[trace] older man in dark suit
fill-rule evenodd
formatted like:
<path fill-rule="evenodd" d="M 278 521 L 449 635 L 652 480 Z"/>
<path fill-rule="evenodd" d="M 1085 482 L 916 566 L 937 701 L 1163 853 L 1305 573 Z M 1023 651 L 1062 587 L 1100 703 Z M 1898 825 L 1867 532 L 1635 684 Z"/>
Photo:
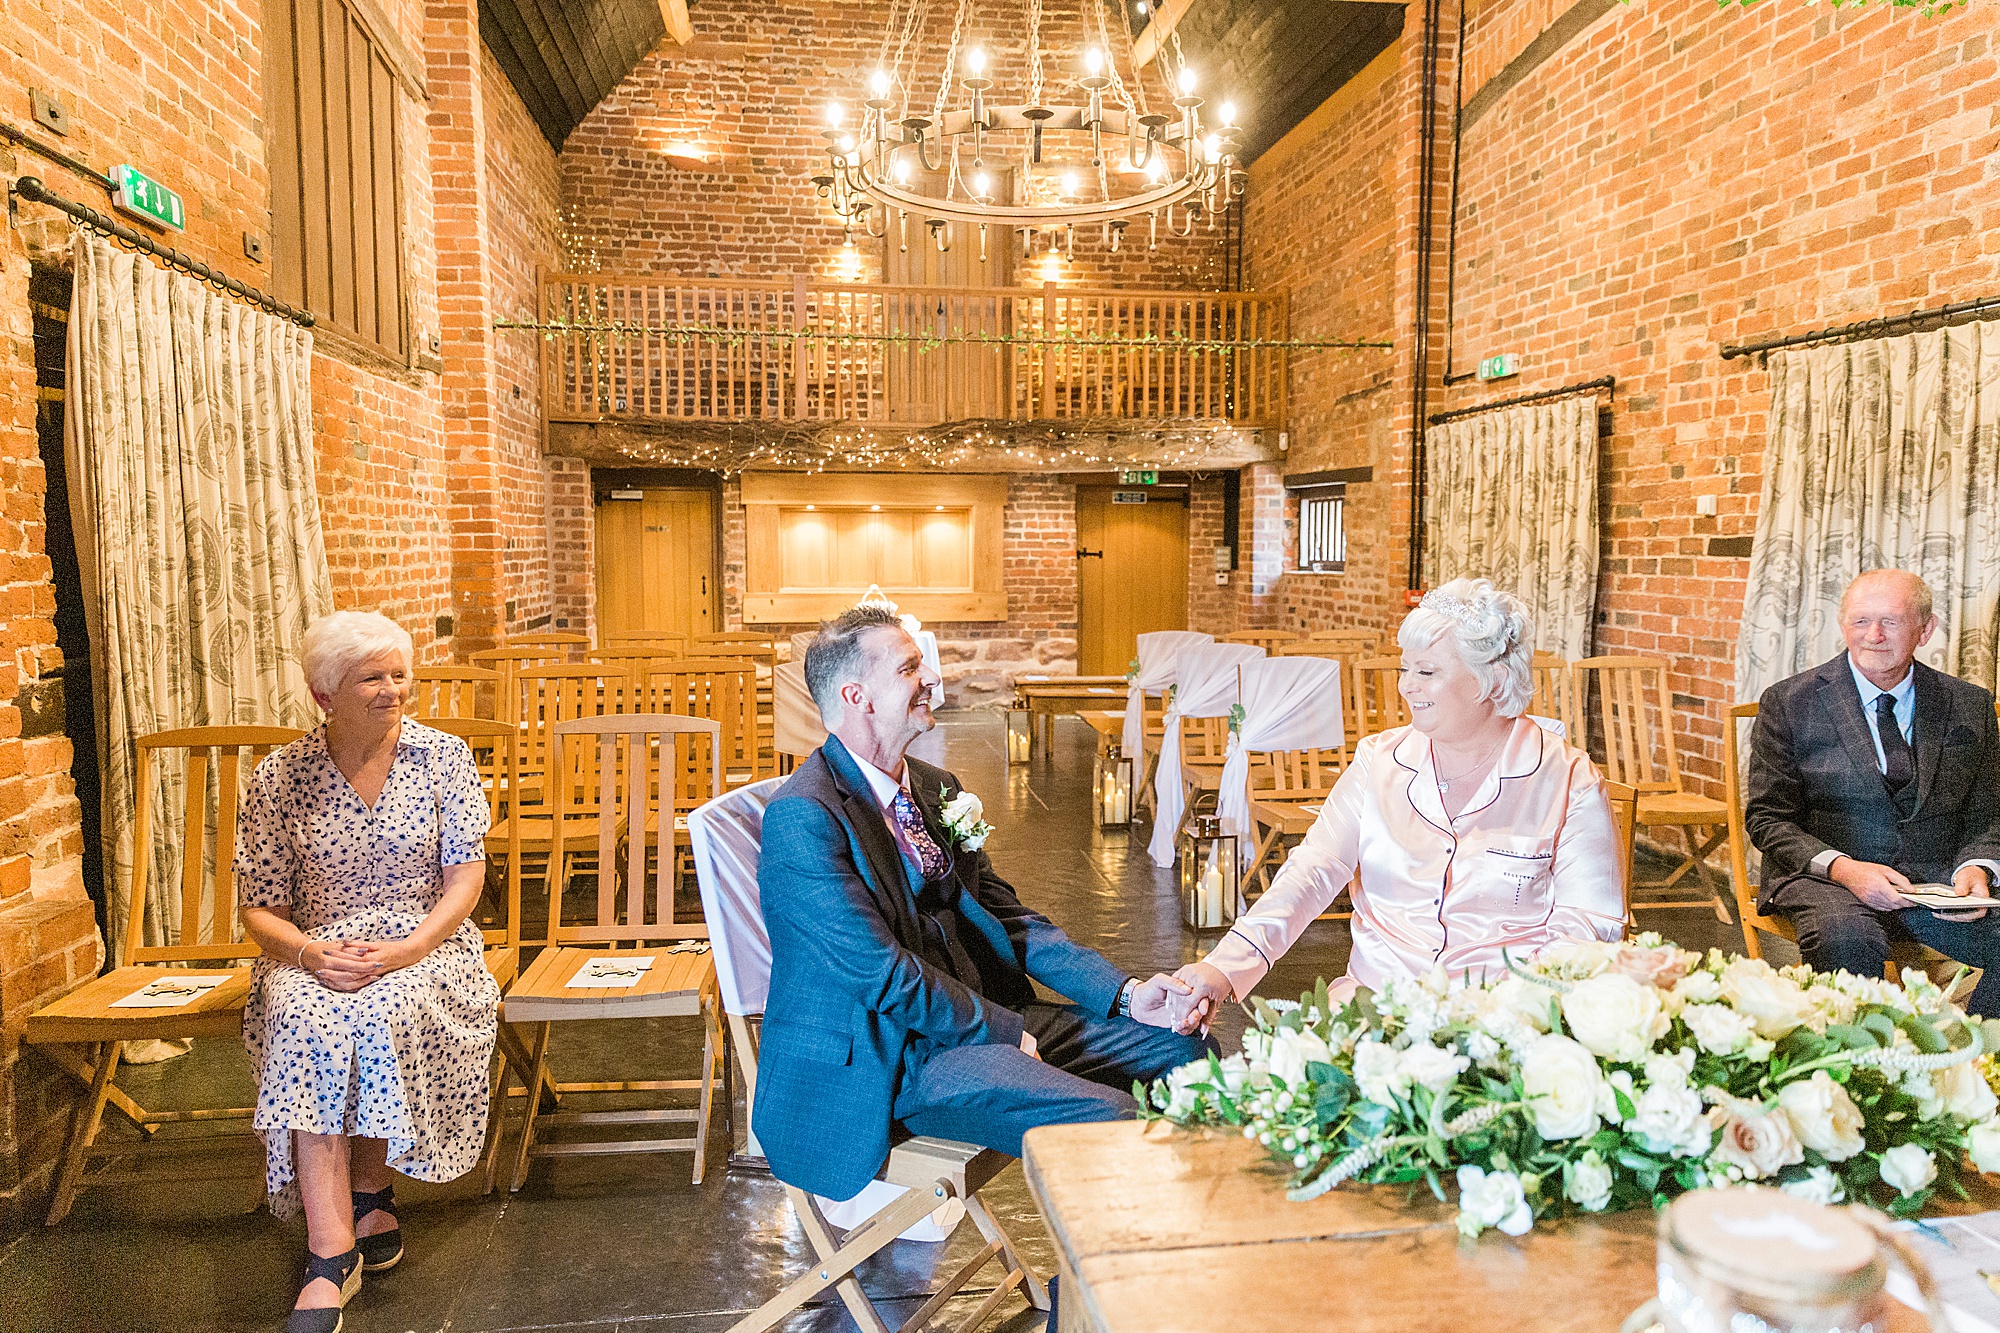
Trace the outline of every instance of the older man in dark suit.
<path fill-rule="evenodd" d="M 1841 627 L 1846 653 L 1765 690 L 1753 733 L 1745 815 L 1748 834 L 1764 858 L 1759 910 L 1791 916 L 1804 960 L 1816 967 L 1879 976 L 1893 940 L 1915 939 L 1985 973 L 1968 1002 L 1972 1013 L 2000 1017 L 2000 925 L 1985 910 L 2000 869 L 2000 736 L 1991 693 L 1915 662 L 1914 654 L 1937 629 L 1929 588 L 1903 570 L 1876 570 L 1858 577 L 1842 596 Z M 1909 904 L 1902 893 L 1924 884 L 1945 884 L 1968 903 L 1964 912 L 1937 912 Z"/>
<path fill-rule="evenodd" d="M 771 982 L 760 1049 L 754 1128 L 776 1176 L 816 1194 L 841 1200 L 855 1195 L 880 1170 L 896 1130 L 979 1144 L 1019 1155 L 1024 1130 L 1041 1124 L 1115 1119 L 1134 1113 L 1130 1088 L 1202 1055 L 1203 1042 L 1170 1030 L 1166 1011 L 1130 1015 L 1136 981 L 1020 902 L 973 836 L 950 829 L 943 811 L 962 790 L 953 774 L 905 756 L 911 741 L 932 727 L 929 673 L 912 638 L 886 610 L 863 606 L 826 625 L 806 653 L 806 679 L 831 736 L 778 792 L 764 815 L 759 885 L 772 948 Z M 1031 977 L 1072 1003 L 1038 1001 Z"/>

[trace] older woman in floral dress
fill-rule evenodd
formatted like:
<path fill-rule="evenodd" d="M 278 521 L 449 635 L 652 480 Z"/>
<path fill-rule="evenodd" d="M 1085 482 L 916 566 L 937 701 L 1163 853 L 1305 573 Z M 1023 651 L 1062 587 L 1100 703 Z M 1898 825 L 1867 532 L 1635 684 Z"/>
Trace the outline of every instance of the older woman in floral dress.
<path fill-rule="evenodd" d="M 253 1124 L 266 1141 L 268 1190 L 274 1213 L 306 1212 L 309 1250 L 304 1281 L 287 1333 L 336 1333 L 363 1271 L 392 1268 L 403 1252 L 389 1168 L 425 1182 L 449 1180 L 475 1165 L 484 1139 L 500 992 L 483 964 L 481 934 L 469 917 L 481 893 L 488 809 L 469 750 L 462 740 L 404 719 L 412 661 L 411 636 L 382 615 L 342 611 L 315 621 L 306 634 L 304 674 L 327 719 L 321 729 L 271 754 L 257 769 L 243 814 L 235 870 L 242 922 L 261 949 L 243 1027 L 260 1085 Z"/>

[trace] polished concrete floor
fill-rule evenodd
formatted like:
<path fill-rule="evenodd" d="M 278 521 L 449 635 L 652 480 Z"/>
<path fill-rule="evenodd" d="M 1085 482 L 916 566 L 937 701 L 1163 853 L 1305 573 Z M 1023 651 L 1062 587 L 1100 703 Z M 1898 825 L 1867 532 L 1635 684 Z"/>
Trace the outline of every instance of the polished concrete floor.
<path fill-rule="evenodd" d="M 776 1182 L 764 1175 L 726 1169 L 719 1135 L 704 1184 L 690 1185 L 688 1154 L 539 1160 L 521 1192 L 482 1197 L 474 1176 L 441 1187 L 400 1182 L 408 1256 L 398 1268 L 367 1281 L 346 1315 L 352 1333 L 404 1331 L 588 1330 L 592 1333 L 720 1333 L 806 1268 L 811 1253 Z M 305 1233 L 260 1211 L 261 1183 L 249 1176 L 207 1184 L 147 1183 L 88 1190 L 63 1226 L 17 1239 L 0 1251 L 0 1327 L 9 1333 L 266 1329 L 279 1325 L 294 1296 Z M 1143 976 L 1198 957 L 1197 941 L 1179 925 L 1172 878 L 1145 857 L 1145 826 L 1105 835 L 1090 820 L 1092 733 L 1073 719 L 1058 720 L 1054 748 L 1026 768 L 1005 766 L 1002 727 L 990 714 L 946 716 L 946 762 L 986 803 L 994 862 L 1026 900 L 1124 969 Z M 682 1076 L 695 1067 L 700 1033 L 690 1019 L 639 1025 L 576 1024 L 558 1032 L 552 1050 L 563 1079 Z M 141 1102 L 247 1104 L 254 1092 L 241 1048 L 208 1042 L 183 1059 L 120 1074 Z M 900 1243 L 862 1268 L 864 1284 L 894 1324 L 907 1316 L 978 1247 L 967 1225 L 943 1245 Z M 1262 990 L 1281 997 L 1342 973 L 1348 945 L 1344 923 L 1319 923 L 1281 962 Z M 986 1198 L 1041 1271 L 1053 1269 L 1048 1239 L 1016 1165 L 989 1187 Z M 1652 912 L 1641 921 L 1694 947 L 1740 948 L 1740 935 L 1703 910 Z M 831 1298 L 792 1320 L 790 1330 L 852 1329 L 844 1309 Z M 1002 1309 L 1002 1330 L 1039 1331 L 1044 1320 L 1016 1295 Z M 1225 1014 L 1218 1033 L 1229 1050 L 1241 1029 L 1240 1015 Z M 991 1288 L 977 1286 L 939 1316 L 970 1308 Z"/>

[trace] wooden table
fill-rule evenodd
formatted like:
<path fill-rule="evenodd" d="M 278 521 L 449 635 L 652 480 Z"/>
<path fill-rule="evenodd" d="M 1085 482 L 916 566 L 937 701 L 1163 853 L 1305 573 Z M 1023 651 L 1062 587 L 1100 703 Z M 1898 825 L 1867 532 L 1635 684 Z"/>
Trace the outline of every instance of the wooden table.
<path fill-rule="evenodd" d="M 1491 1231 L 1470 1242 L 1457 1236 L 1454 1207 L 1400 1186 L 1344 1187 L 1304 1204 L 1283 1197 L 1284 1175 L 1244 1138 L 1122 1123 L 1038 1127 L 1026 1136 L 1024 1172 L 1055 1240 L 1061 1273 L 1060 1333 L 1292 1333 L 1305 1329 L 1347 1333 L 1485 1333 L 1489 1330 L 1533 1329 L 1540 1333 L 1610 1333 L 1654 1293 L 1656 1218 L 1649 1210 L 1544 1224 L 1516 1239 Z M 1928 1325 L 1899 1305 L 1889 1328 L 1914 1333 Z"/>
<path fill-rule="evenodd" d="M 1016 677 L 1014 691 L 1015 707 L 1028 709 L 1031 715 L 1031 747 L 1050 744 L 1053 717 L 1100 709 L 1108 702 L 1115 701 L 1122 705 L 1128 690 L 1124 675 L 1062 677 Z"/>

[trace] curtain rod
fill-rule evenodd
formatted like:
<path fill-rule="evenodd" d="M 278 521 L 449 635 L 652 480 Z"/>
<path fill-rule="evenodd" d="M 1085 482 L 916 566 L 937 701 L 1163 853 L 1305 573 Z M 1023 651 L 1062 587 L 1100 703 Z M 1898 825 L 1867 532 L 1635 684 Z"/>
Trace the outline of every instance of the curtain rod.
<path fill-rule="evenodd" d="M 1905 331 L 1917 324 L 1956 317 L 1987 310 L 2000 310 L 2000 295 L 1949 305 L 1926 311 L 1914 311 L 1898 316 L 1886 317 L 1745 344 L 1726 344 L 1720 350 L 1721 359 L 1733 359 L 1787 347 L 1823 341 L 1844 341 Z"/>
<path fill-rule="evenodd" d="M 1484 412 L 1603 389 L 1611 391 L 1615 397 L 1615 378 L 1609 375 L 1553 389 L 1529 393 L 1450 411 L 1430 415 L 1427 422 L 1433 426 L 1448 421 Z"/>
<path fill-rule="evenodd" d="M 31 202 L 42 203 L 61 211 L 85 226 L 160 259 L 167 267 L 185 272 L 247 302 L 309 329 L 316 323 L 315 316 L 247 285 L 174 248 L 168 247 L 98 211 L 50 192 L 38 177 L 24 176 L 17 180 L 9 192 Z"/>

